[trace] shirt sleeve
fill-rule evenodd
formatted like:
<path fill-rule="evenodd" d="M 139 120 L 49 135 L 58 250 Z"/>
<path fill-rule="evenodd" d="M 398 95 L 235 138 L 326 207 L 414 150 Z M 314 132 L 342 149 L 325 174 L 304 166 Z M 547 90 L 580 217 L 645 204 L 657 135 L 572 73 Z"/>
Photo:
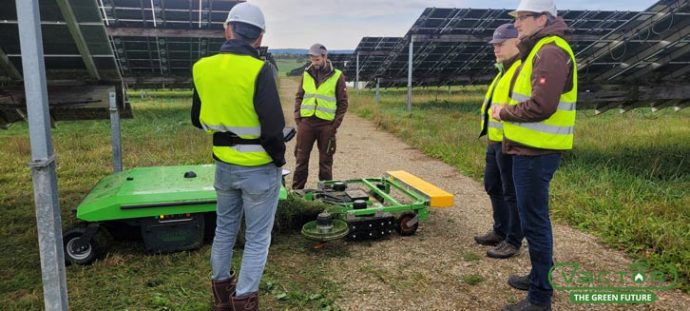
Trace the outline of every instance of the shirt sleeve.
<path fill-rule="evenodd" d="M 566 91 L 568 83 L 567 79 L 570 76 L 572 65 L 570 58 L 566 52 L 560 48 L 554 45 L 546 45 L 535 55 L 531 77 L 532 93 L 529 99 L 516 105 L 509 106 L 502 110 L 500 114 L 502 120 L 517 122 L 539 122 L 547 119 L 557 111 L 561 95 Z"/>
<path fill-rule="evenodd" d="M 337 82 L 336 89 L 336 95 L 337 105 L 334 122 L 333 124 L 336 129 L 340 127 L 341 123 L 342 123 L 346 112 L 348 108 L 348 96 L 347 92 L 346 79 L 344 75 L 345 74 L 341 74 Z"/>
<path fill-rule="evenodd" d="M 285 126 L 284 116 L 276 83 L 272 69 L 268 65 L 264 65 L 259 74 L 256 81 L 254 100 L 254 106 L 261 125 L 261 131 L 260 142 L 262 146 L 271 157 L 275 165 L 280 167 L 286 163 L 285 154 L 286 149 L 283 134 L 283 129 Z"/>
<path fill-rule="evenodd" d="M 301 116 L 300 115 L 301 104 L 304 96 L 304 90 L 302 86 L 303 80 L 303 75 L 300 80 L 299 87 L 295 97 L 294 112 L 294 118 L 298 120 Z"/>
<path fill-rule="evenodd" d="M 202 129 L 203 127 L 201 126 L 200 119 L 200 113 L 201 101 L 195 88 L 193 88 L 193 96 L 191 113 L 191 117 L 192 125 L 198 128 Z"/>

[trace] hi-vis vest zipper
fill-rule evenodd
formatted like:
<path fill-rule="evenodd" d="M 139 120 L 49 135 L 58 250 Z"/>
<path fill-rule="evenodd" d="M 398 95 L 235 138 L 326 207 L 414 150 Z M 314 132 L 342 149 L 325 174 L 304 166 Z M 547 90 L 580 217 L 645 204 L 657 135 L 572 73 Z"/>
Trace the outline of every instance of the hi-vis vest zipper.
<path fill-rule="evenodd" d="M 304 92 L 304 96 L 301 104 L 300 113 L 300 117 L 309 117 L 314 115 L 319 118 L 325 120 L 330 121 L 334 120 L 337 107 L 336 91 L 337 83 L 341 75 L 341 71 L 337 69 L 334 69 L 334 74 L 316 88 L 316 82 L 309 73 L 305 69 L 303 76 L 303 81 L 302 85 Z"/>
<path fill-rule="evenodd" d="M 516 105 L 529 99 L 532 93 L 531 79 L 534 59 L 538 51 L 546 44 L 554 44 L 562 49 L 569 55 L 572 66 L 573 88 L 560 96 L 558 107 L 555 113 L 546 120 L 539 122 L 503 122 L 503 128 L 505 137 L 512 141 L 528 146 L 541 149 L 558 150 L 568 150 L 572 149 L 573 144 L 577 96 L 577 67 L 575 61 L 575 57 L 571 48 L 565 40 L 556 36 L 548 36 L 538 41 L 522 65 L 511 94 L 510 105 Z"/>
<path fill-rule="evenodd" d="M 497 105 L 508 105 L 510 98 L 510 84 L 515 73 L 521 62 L 518 58 L 507 70 L 498 64 L 499 72 L 493 80 L 487 91 L 481 110 L 481 119 L 480 130 L 483 132 L 486 126 L 488 126 L 487 132 L 489 141 L 500 142 L 503 140 L 503 127 L 501 122 L 492 117 L 492 108 Z M 488 124 L 485 124 L 485 115 L 487 116 Z M 487 108 L 490 101 L 491 107 Z"/>
<path fill-rule="evenodd" d="M 254 97 L 256 80 L 265 62 L 250 56 L 225 53 L 220 53 L 213 56 L 202 58 L 193 65 L 193 75 L 195 87 L 201 101 L 200 122 L 204 129 L 211 134 L 215 132 L 231 132 L 243 139 L 258 139 L 261 134 L 261 126 L 254 107 Z M 244 166 L 257 166 L 271 163 L 272 159 L 260 144 L 256 144 L 250 145 L 220 146 L 213 146 L 213 153 L 220 160 L 227 163 Z"/>

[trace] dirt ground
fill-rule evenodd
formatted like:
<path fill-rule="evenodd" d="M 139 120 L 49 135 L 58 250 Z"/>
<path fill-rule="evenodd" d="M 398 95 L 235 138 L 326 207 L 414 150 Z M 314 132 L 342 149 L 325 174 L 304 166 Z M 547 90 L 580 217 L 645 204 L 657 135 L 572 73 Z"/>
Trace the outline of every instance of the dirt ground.
<path fill-rule="evenodd" d="M 331 264 L 333 278 L 341 282 L 343 291 L 336 304 L 347 310 L 496 310 L 508 302 L 516 302 L 527 294 L 513 289 L 506 283 L 508 275 L 528 273 L 530 265 L 527 250 L 524 246 L 519 256 L 505 260 L 492 259 L 485 256 L 487 248 L 476 244 L 472 236 L 488 231 L 491 225 L 491 213 L 490 202 L 480 183 L 465 176 L 449 165 L 426 156 L 394 136 L 376 128 L 374 124 L 349 113 L 339 130 L 334 168 L 334 179 L 341 179 L 383 176 L 387 170 L 405 170 L 434 184 L 455 195 L 455 206 L 447 209 L 433 209 L 428 220 L 422 222 L 416 235 L 409 237 L 394 235 L 387 239 L 370 243 L 352 243 L 348 244 L 350 256 L 333 258 Z M 589 271 L 626 270 L 631 261 L 624 253 L 607 248 L 594 237 L 562 224 L 554 224 L 555 262 L 578 262 Z M 690 297 L 679 291 L 657 291 L 657 303 L 641 305 L 608 304 L 584 305 L 568 303 L 568 292 L 555 291 L 553 310 L 689 310 Z M 292 124 L 292 105 L 298 85 L 298 80 L 283 78 L 280 84 L 287 123 Z M 314 187 L 317 180 L 318 154 L 314 150 L 311 160 L 308 187 Z M 288 144 L 286 169 L 294 170 L 294 140 Z M 483 281 L 471 286 L 463 280 L 472 275 L 482 276 Z"/>

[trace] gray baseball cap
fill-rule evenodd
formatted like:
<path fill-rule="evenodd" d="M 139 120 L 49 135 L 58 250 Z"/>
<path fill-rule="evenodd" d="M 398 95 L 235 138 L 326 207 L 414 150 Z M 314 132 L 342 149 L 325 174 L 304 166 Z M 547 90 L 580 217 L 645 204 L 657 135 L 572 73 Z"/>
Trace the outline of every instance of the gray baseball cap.
<path fill-rule="evenodd" d="M 325 46 L 319 43 L 316 43 L 312 45 L 309 50 L 309 55 L 318 56 L 325 55 L 327 54 L 327 50 Z"/>
<path fill-rule="evenodd" d="M 492 40 L 487 43 L 492 44 L 496 44 L 504 42 L 506 40 L 518 37 L 518 32 L 512 23 L 506 23 L 496 28 L 493 34 Z"/>

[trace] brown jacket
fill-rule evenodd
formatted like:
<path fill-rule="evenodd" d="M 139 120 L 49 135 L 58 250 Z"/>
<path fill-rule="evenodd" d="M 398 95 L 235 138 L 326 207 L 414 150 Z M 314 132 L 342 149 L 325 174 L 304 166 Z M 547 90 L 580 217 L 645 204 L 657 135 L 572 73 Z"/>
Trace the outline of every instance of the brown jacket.
<path fill-rule="evenodd" d="M 336 108 L 335 118 L 332 122 L 335 131 L 341 124 L 348 107 L 348 99 L 345 74 L 342 74 L 337 82 L 336 91 L 337 110 Z M 327 61 L 326 66 L 322 67 L 321 70 L 317 70 L 311 66 L 307 67 L 306 71 L 314 78 L 317 87 L 323 83 L 335 73 L 335 71 L 330 61 Z M 304 96 L 304 90 L 302 86 L 303 81 L 300 81 L 299 88 L 295 100 L 295 106 L 294 111 L 295 123 L 298 124 L 302 119 L 300 115 L 301 104 Z M 308 119 L 319 119 L 313 116 Z"/>
<path fill-rule="evenodd" d="M 557 109 L 561 94 L 570 91 L 573 86 L 572 80 L 573 68 L 569 55 L 565 51 L 553 44 L 542 46 L 534 58 L 533 69 L 531 78 L 532 92 L 530 99 L 517 105 L 507 107 L 500 112 L 501 120 L 515 122 L 538 122 L 548 119 Z M 556 20 L 528 38 L 521 40 L 518 46 L 521 59 L 525 61 L 533 47 L 541 38 L 552 35 L 556 35 L 563 38 L 568 28 L 563 19 L 559 17 Z M 504 153 L 518 155 L 533 156 L 561 152 L 556 150 L 539 149 L 522 145 L 504 138 L 502 149 Z M 511 85 L 512 89 L 521 68 L 515 74 Z"/>

